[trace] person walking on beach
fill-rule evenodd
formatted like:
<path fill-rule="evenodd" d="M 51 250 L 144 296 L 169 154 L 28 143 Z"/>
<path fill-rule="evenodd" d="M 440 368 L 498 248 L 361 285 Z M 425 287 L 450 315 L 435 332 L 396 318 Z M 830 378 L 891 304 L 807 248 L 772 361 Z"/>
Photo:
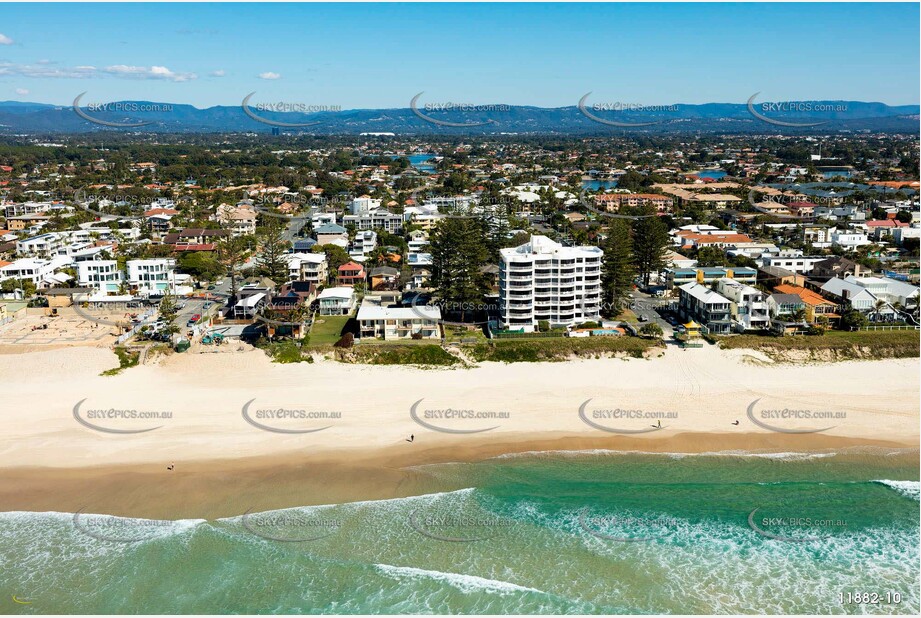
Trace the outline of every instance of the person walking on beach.
<path fill-rule="evenodd" d="M 412 443 L 414 440 L 414 434 L 409 435 L 411 436 L 405 441 Z"/>

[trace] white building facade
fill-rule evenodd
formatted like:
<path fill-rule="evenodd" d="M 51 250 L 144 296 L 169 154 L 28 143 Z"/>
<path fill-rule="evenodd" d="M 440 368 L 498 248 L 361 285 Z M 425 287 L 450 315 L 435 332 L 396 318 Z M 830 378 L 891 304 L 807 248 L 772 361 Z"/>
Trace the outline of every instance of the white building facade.
<path fill-rule="evenodd" d="M 580 247 L 565 247 L 545 236 L 534 235 L 525 245 L 500 250 L 500 327 L 507 329 L 534 332 L 541 321 L 549 322 L 551 326 L 568 326 L 600 319 L 602 293 L 601 276 L 603 253 L 600 248 L 588 246 Z"/>

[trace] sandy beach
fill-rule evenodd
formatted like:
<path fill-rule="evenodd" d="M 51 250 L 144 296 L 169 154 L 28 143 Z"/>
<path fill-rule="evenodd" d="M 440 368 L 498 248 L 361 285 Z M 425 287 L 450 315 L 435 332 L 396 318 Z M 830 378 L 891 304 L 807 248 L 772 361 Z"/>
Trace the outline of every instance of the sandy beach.
<path fill-rule="evenodd" d="M 484 364 L 473 369 L 431 369 L 353 365 L 329 362 L 274 365 L 260 352 L 173 355 L 111 377 L 98 374 L 118 364 L 111 351 L 89 346 L 0 355 L 0 375 L 4 375 L 4 431 L 0 446 L 0 497 L 8 510 L 74 510 L 89 498 L 106 512 L 160 516 L 180 510 L 183 516 L 232 513 L 240 487 L 261 493 L 270 507 L 317 503 L 309 494 L 323 494 L 325 501 L 410 495 L 418 490 L 410 467 L 423 463 L 478 460 L 511 452 L 600 449 L 660 452 L 769 451 L 810 451 L 856 445 L 919 447 L 918 358 L 803 365 L 773 364 L 752 351 L 704 349 L 684 351 L 669 348 L 663 356 L 648 360 L 597 359 L 557 363 Z M 789 416 L 791 410 L 826 416 L 820 419 Z M 122 411 L 134 411 L 148 418 L 127 418 Z M 189 498 L 204 490 L 208 499 Z"/>

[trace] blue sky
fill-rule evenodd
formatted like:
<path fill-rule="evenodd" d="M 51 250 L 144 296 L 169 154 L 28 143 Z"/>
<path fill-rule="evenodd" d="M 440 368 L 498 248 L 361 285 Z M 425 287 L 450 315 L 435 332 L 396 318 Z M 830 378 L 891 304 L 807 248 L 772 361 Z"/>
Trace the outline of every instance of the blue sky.
<path fill-rule="evenodd" d="M 299 4 L 98 4 L 94 5 L 0 4 L 0 99 L 69 104 L 79 92 L 88 91 L 83 103 L 134 99 L 188 103 L 201 107 L 238 104 L 247 93 L 257 91 L 252 102 L 285 102 L 353 108 L 406 107 L 417 92 L 426 91 L 420 102 L 528 104 L 549 107 L 572 105 L 591 90 L 591 101 L 616 101 L 639 104 L 742 102 L 760 90 L 759 101 L 837 99 L 909 104 L 919 103 L 919 4 L 661 4 Z"/>

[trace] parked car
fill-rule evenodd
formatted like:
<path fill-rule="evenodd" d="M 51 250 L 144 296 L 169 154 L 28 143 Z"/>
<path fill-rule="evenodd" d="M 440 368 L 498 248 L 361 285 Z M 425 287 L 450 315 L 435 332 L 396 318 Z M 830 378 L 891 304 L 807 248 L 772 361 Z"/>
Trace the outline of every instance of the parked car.
<path fill-rule="evenodd" d="M 640 322 L 646 322 L 649 320 L 648 316 L 644 315 L 640 315 L 639 314 L 638 319 Z"/>

